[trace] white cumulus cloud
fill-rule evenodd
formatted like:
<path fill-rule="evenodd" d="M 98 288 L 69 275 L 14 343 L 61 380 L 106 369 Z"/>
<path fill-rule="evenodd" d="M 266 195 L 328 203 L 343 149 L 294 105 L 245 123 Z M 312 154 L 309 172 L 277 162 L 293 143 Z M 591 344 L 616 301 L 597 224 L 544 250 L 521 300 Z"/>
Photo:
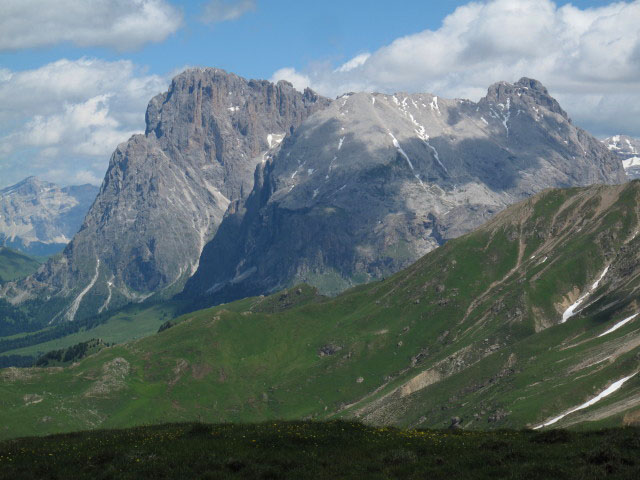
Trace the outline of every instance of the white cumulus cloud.
<path fill-rule="evenodd" d="M 365 53 L 358 55 L 337 68 L 334 72 L 338 72 L 343 73 L 348 72 L 357 68 L 363 65 L 368 60 L 371 55 L 370 53 Z"/>
<path fill-rule="evenodd" d="M 491 0 L 484 2 L 471 2 L 458 8 L 445 18 L 438 30 L 427 30 L 400 38 L 370 54 L 359 55 L 337 68 L 316 63 L 302 72 L 289 67 L 280 69 L 278 77 L 294 82 L 305 79 L 307 85 L 323 94 L 334 96 L 344 92 L 361 90 L 431 92 L 445 96 L 477 99 L 485 93 L 488 85 L 501 80 L 514 81 L 523 76 L 533 77 L 543 82 L 578 124 L 599 135 L 617 132 L 640 136 L 640 4 L 640 0 L 612 3 L 602 7 L 581 9 L 570 4 L 559 6 L 551 0 Z"/>
<path fill-rule="evenodd" d="M 167 88 L 168 78 L 145 74 L 129 61 L 107 61 L 84 58 L 75 61 L 63 59 L 33 70 L 19 71 L 0 70 L 0 130 L 0 187 L 14 183 L 29 175 L 35 175 L 47 180 L 66 184 L 82 181 L 100 183 L 112 152 L 118 144 L 126 140 L 134 133 L 144 131 L 144 112 L 149 99 Z"/>
<path fill-rule="evenodd" d="M 297 72 L 292 68 L 283 68 L 278 70 L 274 73 L 270 79 L 270 81 L 276 83 L 281 80 L 285 80 L 291 83 L 297 90 L 302 91 L 306 88 L 310 86 L 311 82 L 310 77 L 301 73 Z"/>
<path fill-rule="evenodd" d="M 136 49 L 148 43 L 161 42 L 180 27 L 182 23 L 182 13 L 164 0 L 2 0 L 0 7 L 0 50 L 14 50 L 53 45 L 69 42 L 81 47 L 104 46 L 122 50 Z"/>
<path fill-rule="evenodd" d="M 256 4 L 255 0 L 210 0 L 203 8 L 201 19 L 204 23 L 217 23 L 227 21 L 234 20 L 252 11 L 256 10 Z"/>

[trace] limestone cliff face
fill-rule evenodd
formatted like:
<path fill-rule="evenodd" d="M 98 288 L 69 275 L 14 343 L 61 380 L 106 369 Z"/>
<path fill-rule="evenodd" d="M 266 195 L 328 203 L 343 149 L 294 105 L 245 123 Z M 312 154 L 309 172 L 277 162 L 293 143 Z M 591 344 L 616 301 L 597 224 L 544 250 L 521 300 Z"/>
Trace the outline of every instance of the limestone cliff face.
<path fill-rule="evenodd" d="M 274 158 L 259 167 L 253 191 L 246 201 L 232 205 L 214 240 L 205 248 L 197 274 L 186 284 L 185 295 L 202 299 L 202 303 L 216 303 L 244 296 L 270 292 L 300 281 L 310 282 L 330 294 L 357 283 L 386 276 L 401 269 L 445 241 L 470 231 L 508 205 L 546 188 L 624 182 L 626 178 L 620 162 L 598 140 L 572 124 L 567 114 L 538 81 L 524 78 L 514 84 L 503 82 L 490 86 L 487 96 L 477 102 L 443 99 L 430 94 L 347 94 L 305 121 L 297 131 L 283 142 Z"/>
<path fill-rule="evenodd" d="M 196 271 L 202 249 L 215 233 L 229 204 L 251 191 L 255 166 L 265 160 L 270 149 L 298 127 L 304 119 L 330 102 L 308 90 L 301 94 L 288 83 L 247 80 L 217 69 L 190 69 L 174 78 L 168 91 L 153 98 L 146 112 L 146 132 L 118 146 L 112 157 L 97 199 L 85 219 L 80 231 L 65 250 L 61 258 L 48 263 L 34 276 L 19 284 L 5 288 L 4 295 L 15 303 L 30 298 L 54 297 L 62 307 L 52 313 L 52 319 L 71 320 L 144 299 L 154 294 L 168 295 L 180 290 L 186 279 Z"/>

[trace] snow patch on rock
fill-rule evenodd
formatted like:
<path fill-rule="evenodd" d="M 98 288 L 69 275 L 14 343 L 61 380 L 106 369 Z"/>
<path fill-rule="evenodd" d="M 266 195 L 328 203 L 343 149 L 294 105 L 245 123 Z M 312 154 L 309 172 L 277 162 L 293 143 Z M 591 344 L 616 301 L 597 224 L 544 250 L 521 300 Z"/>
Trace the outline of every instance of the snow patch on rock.
<path fill-rule="evenodd" d="M 613 383 L 610 386 L 595 397 L 588 401 L 578 406 L 573 408 L 562 414 L 554 418 L 535 427 L 534 426 L 534 431 L 556 423 L 568 415 L 575 412 L 589 407 L 620 389 L 626 382 L 637 374 L 636 372 Z"/>
<path fill-rule="evenodd" d="M 604 270 L 600 276 L 594 283 L 590 289 L 575 302 L 564 311 L 562 318 L 561 323 L 565 323 L 568 319 L 575 315 L 577 309 L 583 302 L 599 285 L 601 281 L 605 276 L 608 271 L 609 267 L 608 265 Z"/>

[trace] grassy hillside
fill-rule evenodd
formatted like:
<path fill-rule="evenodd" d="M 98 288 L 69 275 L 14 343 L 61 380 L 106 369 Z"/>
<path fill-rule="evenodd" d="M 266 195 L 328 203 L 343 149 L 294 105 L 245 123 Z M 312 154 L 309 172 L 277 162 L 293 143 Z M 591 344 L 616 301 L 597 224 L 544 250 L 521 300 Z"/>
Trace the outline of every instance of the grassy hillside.
<path fill-rule="evenodd" d="M 4 247 L 0 247 L 0 283 L 17 280 L 36 272 L 41 262 L 37 259 L 17 251 Z"/>
<path fill-rule="evenodd" d="M 4 283 L 20 279 L 36 272 L 40 265 L 40 260 L 22 253 L 4 247 L 0 247 L 0 287 Z M 28 323 L 28 315 L 23 307 L 15 307 L 4 299 L 0 299 L 0 337 L 20 333 L 24 331 L 24 324 Z M 6 359 L 0 359 L 0 365 L 4 365 Z"/>
<path fill-rule="evenodd" d="M 640 430 L 631 428 L 589 433 L 558 431 L 539 433 L 524 431 L 474 432 L 424 430 L 406 431 L 390 428 L 375 428 L 347 422 L 311 423 L 268 423 L 253 425 L 234 425 L 178 424 L 122 430 L 111 430 L 0 442 L 0 477 L 5 478 L 36 479 L 49 478 L 97 479 L 108 478 L 136 479 L 221 479 L 225 478 L 312 479 L 414 479 L 437 478 L 491 479 L 500 478 L 523 479 L 630 479 L 640 477 L 640 464 L 637 453 L 640 443 Z"/>
<path fill-rule="evenodd" d="M 175 317 L 180 305 L 179 303 L 166 302 L 161 304 L 145 305 L 131 305 L 94 321 L 78 322 L 48 328 L 30 333 L 4 337 L 0 337 L 0 355 L 15 355 L 38 356 L 49 351 L 68 347 L 97 337 L 108 343 L 120 343 L 154 334 L 163 323 Z"/>
<path fill-rule="evenodd" d="M 0 436 L 34 435 L 101 427 L 115 427 L 200 419 L 211 422 L 309 418 L 316 419 L 357 418 L 373 424 L 412 427 L 448 427 L 452 421 L 466 429 L 535 427 L 568 412 L 552 426 L 601 427 L 640 422 L 640 317 L 601 337 L 609 328 L 639 312 L 638 294 L 640 290 L 639 181 L 620 186 L 602 186 L 564 190 L 551 190 L 512 207 L 475 232 L 455 240 L 429 254 L 408 269 L 378 283 L 358 287 L 332 299 L 317 296 L 310 287 L 296 287 L 267 298 L 251 298 L 186 315 L 159 334 L 105 349 L 68 368 L 0 370 Z M 563 311 L 582 297 L 577 313 L 563 323 Z M 567 413 L 603 393 L 612 392 L 590 406 Z M 606 270 L 596 289 L 585 296 Z"/>

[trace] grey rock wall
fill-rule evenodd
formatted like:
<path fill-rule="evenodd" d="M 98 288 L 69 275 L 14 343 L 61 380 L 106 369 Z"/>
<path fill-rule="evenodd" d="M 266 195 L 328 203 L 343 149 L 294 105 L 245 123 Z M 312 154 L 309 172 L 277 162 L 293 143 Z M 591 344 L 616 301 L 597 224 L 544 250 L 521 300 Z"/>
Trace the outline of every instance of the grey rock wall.
<path fill-rule="evenodd" d="M 214 240 L 205 248 L 198 271 L 186 286 L 185 295 L 209 305 L 251 295 L 267 293 L 302 281 L 316 285 L 326 293 L 336 293 L 351 285 L 393 274 L 447 240 L 473 230 L 506 206 L 547 188 L 627 181 L 620 163 L 601 142 L 572 124 L 568 116 L 538 81 L 524 78 L 514 84 L 503 82 L 490 86 L 487 95 L 477 103 L 466 100 L 440 98 L 430 94 L 348 94 L 337 99 L 332 105 L 309 118 L 292 136 L 284 141 L 274 158 L 258 168 L 254 189 L 247 201 L 232 205 Z"/>
<path fill-rule="evenodd" d="M 325 107 L 330 102 L 308 90 L 301 94 L 286 82 L 272 83 L 265 81 L 247 80 L 220 69 L 189 69 L 174 78 L 168 91 L 153 98 L 146 112 L 146 131 L 144 135 L 135 135 L 115 150 L 99 193 L 80 230 L 59 259 L 49 262 L 38 273 L 19 284 L 7 286 L 2 294 L 16 304 L 33 298 L 54 298 L 58 307 L 51 313 L 52 320 L 70 320 L 95 314 L 132 302 L 139 302 L 155 294 L 167 296 L 180 291 L 186 279 L 196 271 L 202 249 L 215 233 L 230 202 L 240 199 L 251 191 L 255 166 L 265 160 L 270 150 L 312 113 Z"/>

